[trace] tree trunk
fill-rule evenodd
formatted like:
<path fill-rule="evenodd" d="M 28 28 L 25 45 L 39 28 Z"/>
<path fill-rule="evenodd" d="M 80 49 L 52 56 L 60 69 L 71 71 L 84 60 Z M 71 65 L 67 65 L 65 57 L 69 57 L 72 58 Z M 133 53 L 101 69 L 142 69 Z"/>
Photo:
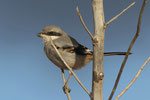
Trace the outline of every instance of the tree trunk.
<path fill-rule="evenodd" d="M 103 4 L 103 0 L 92 0 L 92 4 L 94 19 L 94 23 L 95 33 L 93 43 L 94 58 L 93 65 L 93 76 L 92 87 L 92 91 L 91 100 L 103 100 L 103 75 L 104 77 L 103 70 L 103 62 L 104 46 L 104 41 L 105 25 L 104 17 Z"/>

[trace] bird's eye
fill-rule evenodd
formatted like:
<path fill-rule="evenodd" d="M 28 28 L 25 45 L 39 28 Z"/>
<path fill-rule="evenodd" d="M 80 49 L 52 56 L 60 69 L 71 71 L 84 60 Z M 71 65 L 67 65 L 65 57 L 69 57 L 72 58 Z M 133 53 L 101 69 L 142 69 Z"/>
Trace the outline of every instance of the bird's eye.
<path fill-rule="evenodd" d="M 47 32 L 46 35 L 53 36 L 61 36 L 61 34 L 57 32 Z"/>

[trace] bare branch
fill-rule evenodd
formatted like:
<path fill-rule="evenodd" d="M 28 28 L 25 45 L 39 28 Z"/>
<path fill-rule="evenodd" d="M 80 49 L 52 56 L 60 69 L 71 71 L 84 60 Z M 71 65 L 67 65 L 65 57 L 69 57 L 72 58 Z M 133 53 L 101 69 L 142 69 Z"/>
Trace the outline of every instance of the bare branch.
<path fill-rule="evenodd" d="M 128 56 L 132 48 L 134 43 L 135 43 L 135 41 L 139 35 L 141 22 L 142 17 L 144 9 L 146 2 L 146 0 L 144 0 L 143 3 L 140 13 L 137 26 L 137 31 L 134 37 L 131 42 L 129 47 L 127 51 L 127 53 L 123 61 L 119 72 L 117 78 L 115 82 L 115 84 L 111 93 L 109 97 L 109 100 L 111 100 L 114 94 L 119 82 L 121 76 L 126 62 L 128 58 Z"/>
<path fill-rule="evenodd" d="M 128 85 L 117 97 L 115 100 L 117 100 L 128 90 L 135 81 L 139 76 L 142 71 L 146 65 L 150 60 L 150 56 L 146 61 L 141 67 L 139 71 L 138 71 L 136 75 Z"/>
<path fill-rule="evenodd" d="M 64 70 L 62 69 L 61 68 L 63 80 L 64 86 L 66 84 L 65 75 L 64 74 Z M 67 96 L 68 100 L 71 100 L 68 90 L 66 91 L 65 92 Z"/>
<path fill-rule="evenodd" d="M 92 85 L 92 95 L 91 93 L 92 97 L 91 100 L 103 100 L 103 80 L 104 76 L 103 69 L 103 64 L 104 48 L 104 43 L 105 31 L 104 22 L 105 24 L 104 11 L 103 4 L 103 0 L 92 0 L 93 17 L 94 23 L 94 32 L 95 32 L 94 36 L 94 40 L 92 41 L 93 43 L 93 68 Z"/>
<path fill-rule="evenodd" d="M 70 69 L 70 65 L 69 67 L 68 65 L 63 58 L 57 49 L 52 40 L 50 36 L 50 42 L 51 44 L 54 48 L 60 58 L 68 69 L 73 75 L 82 88 L 86 91 L 89 96 L 90 96 L 90 93 L 84 86 L 81 82 L 73 71 L 71 67 Z"/>
<path fill-rule="evenodd" d="M 76 7 L 76 10 L 81 22 L 85 29 L 87 31 L 93 41 L 93 36 L 86 26 L 84 22 L 80 13 L 78 7 Z"/>
<path fill-rule="evenodd" d="M 106 26 L 115 20 L 120 16 L 131 7 L 136 3 L 134 2 L 131 4 L 125 9 L 120 13 L 110 20 L 105 24 Z"/>

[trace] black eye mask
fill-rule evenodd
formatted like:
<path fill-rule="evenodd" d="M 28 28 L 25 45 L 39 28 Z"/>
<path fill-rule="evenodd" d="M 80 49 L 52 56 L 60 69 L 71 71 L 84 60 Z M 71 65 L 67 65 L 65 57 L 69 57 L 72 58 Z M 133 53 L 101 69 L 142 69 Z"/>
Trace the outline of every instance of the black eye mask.
<path fill-rule="evenodd" d="M 41 33 L 43 34 L 51 36 L 59 36 L 63 35 L 57 32 L 48 32 L 46 33 Z"/>

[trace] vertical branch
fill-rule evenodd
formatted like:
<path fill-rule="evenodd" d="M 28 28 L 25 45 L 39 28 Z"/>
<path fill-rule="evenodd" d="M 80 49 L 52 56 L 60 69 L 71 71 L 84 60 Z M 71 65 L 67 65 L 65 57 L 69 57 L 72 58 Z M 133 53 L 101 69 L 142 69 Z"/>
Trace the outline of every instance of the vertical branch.
<path fill-rule="evenodd" d="M 104 34 L 105 30 L 104 25 L 105 21 L 104 23 L 104 17 L 103 4 L 103 0 L 92 0 L 92 4 L 94 20 L 95 36 L 94 34 L 93 45 L 94 56 L 93 67 L 93 72 L 92 89 L 92 96 L 91 100 L 103 100 L 103 75 L 104 77 L 103 70 L 103 62 L 104 46 Z"/>

